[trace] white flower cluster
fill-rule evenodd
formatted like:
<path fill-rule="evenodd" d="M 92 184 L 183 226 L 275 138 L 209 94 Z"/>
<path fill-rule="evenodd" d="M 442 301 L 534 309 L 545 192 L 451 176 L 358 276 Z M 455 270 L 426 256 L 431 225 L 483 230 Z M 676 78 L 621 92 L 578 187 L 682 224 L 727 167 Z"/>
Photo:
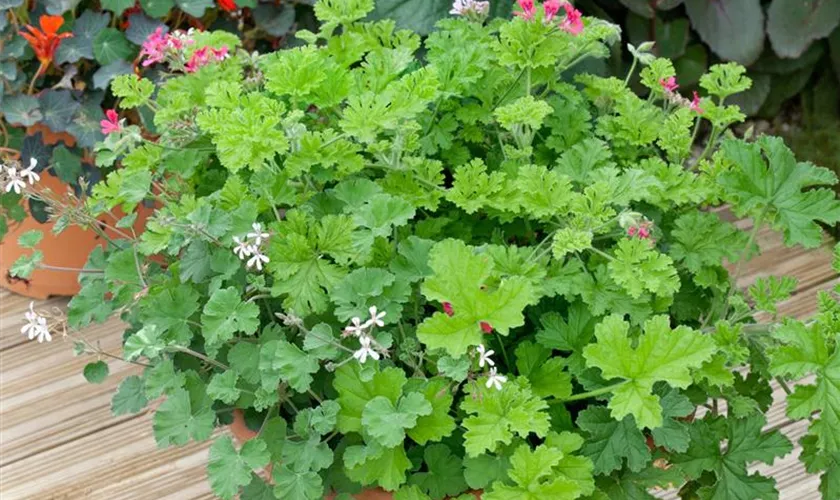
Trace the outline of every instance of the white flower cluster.
<path fill-rule="evenodd" d="M 34 170 L 38 163 L 37 158 L 31 158 L 28 168 L 19 170 L 13 166 L 5 166 L 6 176 L 4 189 L 6 193 L 13 191 L 18 195 L 26 188 L 27 184 L 31 185 L 40 180 L 40 176 Z"/>
<path fill-rule="evenodd" d="M 488 378 L 485 385 L 488 389 L 494 386 L 497 390 L 501 390 L 503 383 L 507 382 L 507 377 L 497 373 L 497 369 L 495 366 L 495 362 L 491 357 L 495 352 L 492 350 L 487 350 L 483 344 L 481 344 L 476 348 L 476 352 L 478 355 L 479 367 L 484 368 L 486 364 L 489 367 Z"/>
<path fill-rule="evenodd" d="M 21 333 L 28 336 L 29 340 L 37 339 L 39 343 L 43 343 L 45 341 L 50 342 L 52 339 L 47 323 L 47 318 L 39 314 L 34 309 L 34 302 L 30 302 L 29 311 L 24 314 L 26 322 L 21 329 Z"/>
<path fill-rule="evenodd" d="M 262 271 L 264 264 L 269 263 L 269 257 L 262 253 L 261 244 L 269 238 L 269 234 L 264 231 L 260 223 L 254 223 L 252 226 L 253 232 L 248 233 L 243 238 L 233 237 L 233 240 L 236 245 L 233 250 L 236 255 L 242 260 L 247 260 L 246 266 L 249 268 L 256 267 L 257 271 Z"/>
<path fill-rule="evenodd" d="M 377 349 L 379 346 L 373 338 L 371 334 L 374 326 L 383 327 L 384 323 L 383 319 L 386 315 L 386 311 L 378 311 L 376 306 L 369 307 L 370 319 L 363 323 L 359 317 L 352 317 L 351 324 L 346 327 L 344 331 L 344 336 L 353 336 L 358 338 L 361 347 L 353 353 L 353 357 L 363 364 L 364 364 L 369 357 L 375 360 L 379 360 L 381 356 Z"/>
<path fill-rule="evenodd" d="M 488 15 L 490 6 L 489 1 L 467 0 L 454 0 L 450 14 L 454 15 L 483 18 Z"/>

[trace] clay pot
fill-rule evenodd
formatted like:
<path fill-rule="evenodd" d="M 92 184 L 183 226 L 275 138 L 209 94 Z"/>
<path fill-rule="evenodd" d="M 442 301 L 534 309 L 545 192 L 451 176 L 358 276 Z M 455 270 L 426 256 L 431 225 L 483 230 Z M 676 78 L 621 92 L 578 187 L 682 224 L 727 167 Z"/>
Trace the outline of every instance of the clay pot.
<path fill-rule="evenodd" d="M 247 427 L 245 421 L 243 412 L 238 408 L 233 410 L 233 421 L 230 425 L 231 432 L 241 444 L 257 436 L 256 432 Z M 357 500 L 393 500 L 393 494 L 380 488 L 368 489 L 352 496 Z M 324 500 L 332 500 L 336 497 L 336 493 L 329 493 Z M 478 500 L 481 498 L 479 492 L 472 492 Z M 270 469 L 271 465 L 269 465 L 266 472 L 270 475 Z"/>
<path fill-rule="evenodd" d="M 29 215 L 20 223 L 12 223 L 7 234 L 0 243 L 0 286 L 22 295 L 38 299 L 45 299 L 51 296 L 71 296 L 79 292 L 78 272 L 43 269 L 36 269 L 29 278 L 25 280 L 11 277 L 8 270 L 21 255 L 30 255 L 34 250 L 19 247 L 17 240 L 20 235 L 30 230 L 40 230 L 43 234 L 43 238 L 36 248 L 43 253 L 42 264 L 65 268 L 83 268 L 89 255 L 97 246 L 103 245 L 107 242 L 91 230 L 84 230 L 80 227 L 71 225 L 58 235 L 53 233 L 54 224 L 50 221 L 42 224 Z M 63 195 L 68 189 L 67 185 L 55 176 L 44 170 L 37 185 L 36 190 L 49 189 L 57 195 Z M 152 210 L 140 205 L 135 230 L 139 234 Z M 125 214 L 115 209 L 114 216 L 118 220 Z M 112 237 L 119 237 L 106 228 L 105 233 Z M 107 217 L 107 223 L 114 225 L 115 219 Z"/>

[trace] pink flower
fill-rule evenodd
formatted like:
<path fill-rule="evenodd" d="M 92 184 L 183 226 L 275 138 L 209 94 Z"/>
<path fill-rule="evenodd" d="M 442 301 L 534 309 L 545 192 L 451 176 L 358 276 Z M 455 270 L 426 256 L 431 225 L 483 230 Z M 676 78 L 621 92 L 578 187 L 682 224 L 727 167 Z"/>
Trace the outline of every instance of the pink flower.
<path fill-rule="evenodd" d="M 167 47 L 167 41 L 168 35 L 164 35 L 162 27 L 158 27 L 153 33 L 146 38 L 142 45 L 140 55 L 141 58 L 145 57 L 146 59 L 142 61 L 142 66 L 146 67 L 156 63 L 161 62 L 165 59 L 165 54 Z"/>
<path fill-rule="evenodd" d="M 228 57 L 228 48 L 225 46 L 220 49 L 216 49 L 209 47 L 203 47 L 195 51 L 185 66 L 185 71 L 189 73 L 193 73 L 213 60 L 220 61 Z"/>
<path fill-rule="evenodd" d="M 493 328 L 488 322 L 482 321 L 479 324 L 479 325 L 482 331 L 486 334 L 490 334 L 493 332 Z"/>
<path fill-rule="evenodd" d="M 443 308 L 445 313 L 450 317 L 454 315 L 454 310 L 451 303 L 447 302 L 443 302 Z"/>
<path fill-rule="evenodd" d="M 671 93 L 677 90 L 680 86 L 676 83 L 676 79 L 673 76 L 666 79 L 660 79 L 659 82 L 665 92 Z"/>
<path fill-rule="evenodd" d="M 521 17 L 526 20 L 532 20 L 536 13 L 536 8 L 534 4 L 533 0 L 518 0 L 518 4 L 521 9 L 521 12 L 515 12 L 514 15 Z"/>
<path fill-rule="evenodd" d="M 547 0 L 543 3 L 544 15 L 545 15 L 544 20 L 546 23 L 551 22 L 556 15 L 559 11 L 562 3 L 561 0 Z"/>
<path fill-rule="evenodd" d="M 582 20 L 582 16 L 581 12 L 574 8 L 570 3 L 567 2 L 562 4 L 563 7 L 566 13 L 565 19 L 561 22 L 560 27 L 563 30 L 573 35 L 578 35 L 584 28 Z"/>
<path fill-rule="evenodd" d="M 117 112 L 114 109 L 110 109 L 105 112 L 107 119 L 100 121 L 101 130 L 103 134 L 107 135 L 114 132 L 118 132 L 122 130 Z"/>
<path fill-rule="evenodd" d="M 691 103 L 690 108 L 691 110 L 696 112 L 699 114 L 703 114 L 704 110 L 699 106 L 700 102 L 700 98 L 697 92 L 695 90 L 693 93 L 693 99 Z"/>
<path fill-rule="evenodd" d="M 635 226 L 632 226 L 627 229 L 627 234 L 630 238 L 631 237 L 635 236 L 638 230 L 639 229 Z"/>
<path fill-rule="evenodd" d="M 627 228 L 627 233 L 628 237 L 637 237 L 641 239 L 650 239 L 651 235 L 650 228 L 653 223 L 649 221 L 645 221 L 635 226 L 631 226 Z"/>

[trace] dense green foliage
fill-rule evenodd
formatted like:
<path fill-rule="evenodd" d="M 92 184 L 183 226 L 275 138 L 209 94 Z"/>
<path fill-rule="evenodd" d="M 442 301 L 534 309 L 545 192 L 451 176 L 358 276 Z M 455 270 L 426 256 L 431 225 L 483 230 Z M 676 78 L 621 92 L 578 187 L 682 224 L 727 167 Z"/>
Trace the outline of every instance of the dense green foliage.
<path fill-rule="evenodd" d="M 821 477 L 823 498 L 837 498 L 840 412 L 840 308 L 832 292 L 819 295 L 820 314 L 808 323 L 778 317 L 778 306 L 794 289 L 791 279 L 770 276 L 739 290 L 724 263 L 741 264 L 758 253 L 755 237 L 762 224 L 781 232 L 787 245 L 820 246 L 819 224 L 840 222 L 832 172 L 797 160 L 779 138 L 737 139 L 725 130 L 745 116 L 725 100 L 751 85 L 738 64 L 715 65 L 699 80 L 704 96 L 692 103 L 667 92 L 660 83 L 676 73 L 669 60 L 646 58 L 640 74 L 652 97 L 642 100 L 621 79 L 571 73 L 582 61 L 607 57 L 620 34 L 617 26 L 590 17 L 576 36 L 542 14 L 483 22 L 465 18 L 443 19 L 425 40 L 387 20 L 363 21 L 374 0 L 322 0 L 314 6 L 323 28 L 319 34 L 297 33 L 308 44 L 255 58 L 242 52 L 186 75 L 164 76 L 156 86 L 132 76 L 118 77 L 114 86 L 124 108 L 153 108 L 157 140 L 146 140 L 135 126 L 122 127 L 97 146 L 99 163 L 119 166 L 84 199 L 84 209 L 95 216 L 153 199 L 158 208 L 141 235 L 130 232 L 133 214 L 113 223 L 123 236 L 91 254 L 80 292 L 70 303 L 68 322 L 75 329 L 118 313 L 127 324 L 123 356 L 146 366 L 142 375 L 126 378 L 113 400 L 114 414 L 139 412 L 153 399 L 164 398 L 154 415 L 154 435 L 161 447 L 208 439 L 240 408 L 259 436 L 238 448 L 228 437 L 215 438 L 208 463 L 209 483 L 220 498 L 310 500 L 380 485 L 400 500 L 454 497 L 482 488 L 484 500 L 650 498 L 650 488 L 677 486 L 688 499 L 776 499 L 775 481 L 746 468 L 788 454 L 793 446 L 781 432 L 763 430 L 774 378 L 783 383 L 813 376 L 788 396 L 789 417 L 811 420 L 802 460 Z M 724 204 L 756 223 L 747 235 L 711 209 Z M 706 147 L 692 148 L 700 120 L 714 131 Z M 108 375 L 95 364 L 85 371 L 94 383 Z M 33 253 L 16 266 L 24 271 L 39 265 Z M 272 463 L 270 483 L 254 474 Z M 90 345 L 79 344 L 79 353 L 98 354 Z M 71 217 L 58 202 L 55 217 Z M 755 323 L 759 311 L 772 322 Z"/>

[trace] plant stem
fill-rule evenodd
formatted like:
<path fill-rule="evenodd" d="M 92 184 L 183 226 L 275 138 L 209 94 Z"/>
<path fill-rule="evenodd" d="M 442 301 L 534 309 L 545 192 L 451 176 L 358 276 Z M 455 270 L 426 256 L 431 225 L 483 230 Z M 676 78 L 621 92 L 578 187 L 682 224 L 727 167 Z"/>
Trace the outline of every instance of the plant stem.
<path fill-rule="evenodd" d="M 754 226 L 744 247 L 738 259 L 735 270 L 732 276 L 732 282 L 730 287 L 724 300 L 722 318 L 725 318 L 729 311 L 729 301 L 737 287 L 737 281 L 740 275 L 747 253 L 754 243 L 758 233 L 760 231 L 767 208 L 765 208 L 754 220 Z"/>
<path fill-rule="evenodd" d="M 495 337 L 497 340 L 502 354 L 506 364 L 509 368 L 512 367 L 509 360 L 504 344 L 500 335 L 496 332 L 494 332 Z"/>
<path fill-rule="evenodd" d="M 185 353 L 191 355 L 208 363 L 218 368 L 229 371 L 230 367 L 211 358 L 210 358 L 203 354 L 186 347 L 180 346 L 171 346 L 169 349 Z"/>
<path fill-rule="evenodd" d="M 610 393 L 619 387 L 627 383 L 627 381 L 623 381 L 618 383 L 614 384 L 598 389 L 574 395 L 567 398 L 559 399 L 555 399 L 548 404 L 558 404 L 588 399 Z"/>
<path fill-rule="evenodd" d="M 46 69 L 48 65 L 42 62 L 33 77 L 28 87 L 28 93 L 30 96 L 33 92 L 36 81 L 40 76 Z"/>
<path fill-rule="evenodd" d="M 103 273 L 106 271 L 99 269 L 88 269 L 68 267 L 47 265 L 48 264 L 39 264 L 35 267 L 42 269 L 48 270 L 68 272 L 87 273 Z"/>
<path fill-rule="evenodd" d="M 637 65 L 638 60 L 639 59 L 635 57 L 634 56 L 633 61 L 624 81 L 624 85 L 627 86 L 629 85 L 629 82 L 634 72 Z"/>
<path fill-rule="evenodd" d="M 594 247 L 589 247 L 591 248 L 587 249 L 605 258 L 610 261 L 616 260 L 615 259 L 615 258 L 608 254 Z"/>

